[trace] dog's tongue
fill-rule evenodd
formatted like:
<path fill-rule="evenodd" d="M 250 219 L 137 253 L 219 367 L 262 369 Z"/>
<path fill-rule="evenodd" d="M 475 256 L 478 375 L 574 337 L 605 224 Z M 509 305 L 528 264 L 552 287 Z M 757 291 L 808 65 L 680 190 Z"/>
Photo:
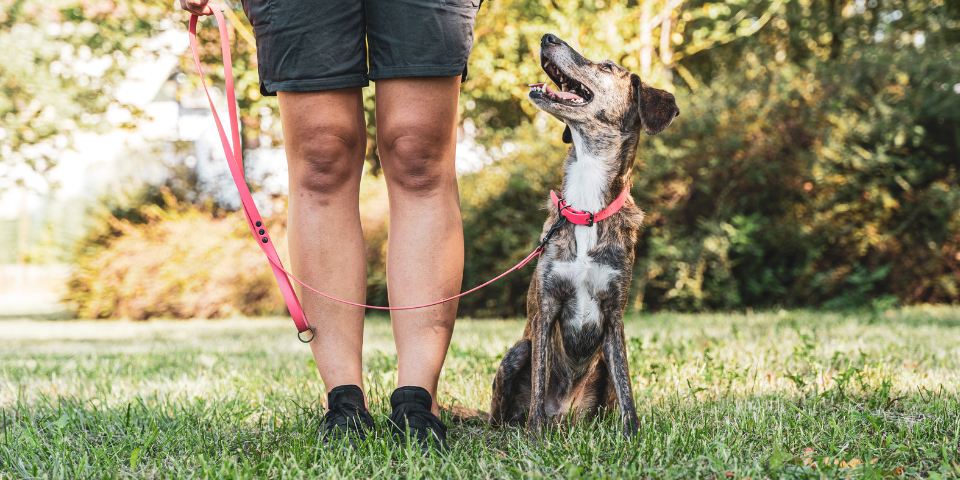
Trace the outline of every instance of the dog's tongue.
<path fill-rule="evenodd" d="M 547 94 L 557 98 L 568 100 L 582 99 L 581 97 L 571 92 L 557 91 L 553 90 L 545 83 L 541 83 L 537 84 L 530 84 L 529 87 L 540 87 L 544 88 Z"/>

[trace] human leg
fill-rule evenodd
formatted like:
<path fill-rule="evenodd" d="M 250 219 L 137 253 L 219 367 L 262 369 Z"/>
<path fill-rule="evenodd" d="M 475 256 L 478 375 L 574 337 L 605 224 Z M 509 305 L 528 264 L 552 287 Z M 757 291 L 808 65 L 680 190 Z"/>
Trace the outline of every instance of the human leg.
<path fill-rule="evenodd" d="M 366 285 L 365 251 L 359 216 L 359 187 L 366 143 L 365 125 L 360 87 L 316 92 L 279 92 L 280 111 L 289 169 L 288 239 L 293 272 L 308 284 L 336 297 L 360 303 L 365 299 Z M 305 291 L 301 288 L 298 292 L 308 320 L 315 330 L 316 337 L 310 344 L 321 377 L 328 392 L 341 385 L 362 385 L 361 356 L 364 312 L 362 308 L 336 303 Z"/>
<path fill-rule="evenodd" d="M 386 79 L 377 81 L 377 142 L 387 186 L 391 212 L 388 243 L 387 278 L 391 305 L 402 306 L 426 303 L 454 295 L 460 291 L 463 266 L 463 236 L 455 169 L 456 129 L 460 76 L 448 77 L 422 77 Z M 436 397 L 438 381 L 454 325 L 457 301 L 418 310 L 393 311 L 391 316 L 398 355 L 398 386 L 420 386 L 428 391 L 434 400 L 432 410 L 435 415 L 439 413 Z"/>

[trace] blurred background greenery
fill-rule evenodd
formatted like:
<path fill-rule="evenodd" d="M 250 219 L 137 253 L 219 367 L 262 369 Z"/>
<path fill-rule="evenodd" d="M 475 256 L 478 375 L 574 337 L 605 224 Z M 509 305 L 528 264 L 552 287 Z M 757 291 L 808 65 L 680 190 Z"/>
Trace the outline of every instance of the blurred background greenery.
<path fill-rule="evenodd" d="M 630 309 L 694 311 L 784 307 L 885 308 L 897 304 L 960 303 L 960 4 L 943 0 L 741 0 L 722 2 L 691 0 L 486 0 L 478 12 L 469 79 L 462 86 L 458 168 L 466 239 L 465 288 L 477 285 L 518 262 L 537 244 L 548 190 L 560 186 L 561 125 L 526 101 L 526 84 L 545 80 L 538 61 L 539 38 L 550 31 L 592 59 L 609 58 L 642 76 L 647 83 L 675 92 L 682 115 L 663 134 L 642 139 L 631 193 L 648 215 L 637 252 Z M 169 2 L 133 0 L 5 0 L 0 27 L 0 262 L 16 266 L 65 264 L 62 295 L 71 313 L 88 318 L 212 317 L 279 312 L 284 308 L 267 266 L 245 229 L 229 189 L 213 180 L 217 156 L 193 131 L 211 122 L 197 96 L 198 75 L 184 53 L 186 17 Z M 282 139 L 275 98 L 259 96 L 254 43 L 239 2 L 226 2 L 235 70 L 248 174 L 276 239 L 285 229 L 282 165 Z M 374 85 L 365 90 L 368 128 L 367 170 L 361 199 L 368 260 L 368 302 L 386 305 L 384 264 L 388 215 L 374 139 Z M 523 315 L 531 267 L 460 301 L 460 316 L 490 317 Z M 76 196 L 60 195 L 76 177 L 91 173 L 69 169 L 83 162 L 70 154 L 85 148 L 116 159 Z M 200 32 L 205 75 L 222 88 L 223 81 L 215 28 L 206 20 Z M 124 98 L 131 82 L 151 83 L 151 76 L 136 69 L 172 59 L 146 101 Z M 173 105 L 180 121 L 176 134 L 145 135 L 163 113 L 157 102 Z M 9 289 L 26 284 L 11 273 L 0 279 Z"/>

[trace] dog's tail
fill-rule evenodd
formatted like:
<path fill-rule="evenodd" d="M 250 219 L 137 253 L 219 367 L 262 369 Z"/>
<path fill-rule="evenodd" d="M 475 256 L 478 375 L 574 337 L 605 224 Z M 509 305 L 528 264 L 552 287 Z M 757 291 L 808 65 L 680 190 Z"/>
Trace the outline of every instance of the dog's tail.
<path fill-rule="evenodd" d="M 453 423 L 460 424 L 490 424 L 490 414 L 481 410 L 455 405 L 445 405 L 441 404 L 440 406 L 441 410 L 447 412 L 450 416 Z"/>

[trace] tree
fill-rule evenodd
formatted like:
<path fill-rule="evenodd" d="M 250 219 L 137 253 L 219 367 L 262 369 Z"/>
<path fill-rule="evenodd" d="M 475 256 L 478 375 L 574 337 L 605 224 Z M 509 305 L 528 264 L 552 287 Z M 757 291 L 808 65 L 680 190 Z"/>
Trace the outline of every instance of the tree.
<path fill-rule="evenodd" d="M 58 162 L 60 152 L 69 147 L 73 133 L 86 130 L 99 131 L 112 128 L 105 115 L 109 111 L 128 108 L 119 104 L 111 96 L 127 66 L 139 59 L 155 54 L 141 46 L 144 40 L 174 26 L 178 14 L 172 14 L 166 2 L 147 0 L 128 0 L 118 3 L 108 0 L 98 2 L 15 0 L 5 2 L 0 17 L 0 111 L 3 127 L 0 131 L 0 190 L 32 180 L 36 183 Z"/>

